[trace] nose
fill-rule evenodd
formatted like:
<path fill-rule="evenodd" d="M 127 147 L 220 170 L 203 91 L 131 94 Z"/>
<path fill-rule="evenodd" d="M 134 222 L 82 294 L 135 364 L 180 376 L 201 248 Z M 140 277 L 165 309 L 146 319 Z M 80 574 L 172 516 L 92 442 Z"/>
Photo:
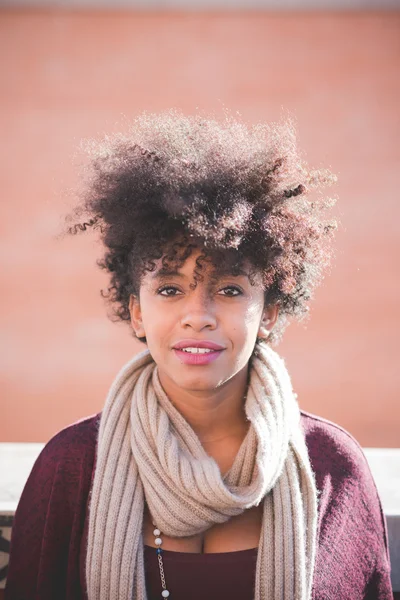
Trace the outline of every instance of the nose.
<path fill-rule="evenodd" d="M 214 303 L 208 295 L 197 286 L 195 290 L 189 295 L 184 305 L 181 320 L 181 326 L 186 329 L 191 329 L 199 332 L 205 329 L 215 330 L 217 323 L 217 317 Z"/>

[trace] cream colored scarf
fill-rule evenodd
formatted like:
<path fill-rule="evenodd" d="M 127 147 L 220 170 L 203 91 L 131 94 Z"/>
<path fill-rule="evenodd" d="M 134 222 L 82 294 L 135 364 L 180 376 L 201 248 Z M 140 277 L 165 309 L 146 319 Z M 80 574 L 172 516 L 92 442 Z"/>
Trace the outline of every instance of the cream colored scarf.
<path fill-rule="evenodd" d="M 317 510 L 317 491 L 300 423 L 300 412 L 284 362 L 272 348 L 258 346 L 252 360 L 245 410 L 250 426 L 229 472 L 223 478 L 215 460 L 207 455 L 193 429 L 171 403 L 160 385 L 157 368 L 148 350 L 135 357 L 122 368 L 110 389 L 101 419 L 98 441 L 97 460 L 90 505 L 86 574 L 89 600 L 146 600 L 143 541 L 142 532 L 144 505 L 146 499 L 153 520 L 164 535 L 178 537 L 191 536 L 263 502 L 263 517 L 256 569 L 255 600 L 310 600 L 316 548 Z M 174 600 L 174 581 L 168 581 L 169 597 Z"/>

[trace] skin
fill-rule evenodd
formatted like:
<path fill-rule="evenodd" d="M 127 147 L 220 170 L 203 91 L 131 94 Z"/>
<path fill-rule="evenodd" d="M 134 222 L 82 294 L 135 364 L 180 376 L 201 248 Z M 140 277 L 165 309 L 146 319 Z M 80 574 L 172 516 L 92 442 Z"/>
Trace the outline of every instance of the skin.
<path fill-rule="evenodd" d="M 210 454 L 221 455 L 218 448 L 225 447 L 225 454 L 220 463 L 221 469 L 229 468 L 231 459 L 243 440 L 249 426 L 243 409 L 248 377 L 248 363 L 258 336 L 266 340 L 278 317 L 278 306 L 264 306 L 264 293 L 261 276 L 257 276 L 255 285 L 251 285 L 247 275 L 225 275 L 216 281 L 212 279 L 212 264 L 202 271 L 205 280 L 198 282 L 195 289 L 190 289 L 197 258 L 202 251 L 196 249 L 175 275 L 159 276 L 158 272 L 162 263 L 160 258 L 154 272 L 146 272 L 141 281 L 139 297 L 131 295 L 129 306 L 132 326 L 137 337 L 146 337 L 149 350 L 158 367 L 161 385 L 171 401 L 195 431 L 203 445 Z M 173 347 L 177 342 L 188 338 L 213 341 L 225 347 L 215 361 L 205 365 L 184 365 L 175 354 Z M 233 452 L 226 452 L 230 446 Z"/>

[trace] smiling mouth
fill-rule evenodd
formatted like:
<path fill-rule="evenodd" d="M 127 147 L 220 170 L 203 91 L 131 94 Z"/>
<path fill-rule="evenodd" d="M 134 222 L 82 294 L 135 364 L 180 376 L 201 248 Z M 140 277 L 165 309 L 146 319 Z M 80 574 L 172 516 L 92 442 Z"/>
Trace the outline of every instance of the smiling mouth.
<path fill-rule="evenodd" d="M 219 351 L 217 350 L 205 348 L 193 347 L 187 347 L 185 348 L 181 348 L 180 350 L 184 352 L 195 354 L 197 353 L 200 354 L 204 354 Z"/>

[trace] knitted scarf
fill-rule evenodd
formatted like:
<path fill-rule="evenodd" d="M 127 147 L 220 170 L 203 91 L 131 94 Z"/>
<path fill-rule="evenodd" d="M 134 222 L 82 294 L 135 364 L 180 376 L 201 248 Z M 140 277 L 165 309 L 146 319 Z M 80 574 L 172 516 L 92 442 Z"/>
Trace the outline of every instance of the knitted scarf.
<path fill-rule="evenodd" d="M 144 506 L 146 500 L 153 520 L 164 535 L 175 537 L 183 537 L 201 533 L 217 523 L 222 523 L 251 507 L 263 503 L 263 514 L 256 569 L 255 600 L 310 600 L 316 548 L 317 512 L 317 491 L 300 422 L 300 412 L 284 362 L 271 347 L 257 345 L 250 363 L 249 382 L 245 404 L 245 412 L 250 426 L 229 472 L 222 476 L 216 461 L 206 453 L 193 429 L 169 400 L 160 384 L 157 367 L 148 350 L 135 357 L 124 366 L 111 386 L 101 418 L 97 450 L 97 460 L 90 502 L 88 542 L 86 564 L 88 600 L 146 600 L 143 539 L 142 533 Z M 173 582 L 167 582 L 173 600 Z"/>

